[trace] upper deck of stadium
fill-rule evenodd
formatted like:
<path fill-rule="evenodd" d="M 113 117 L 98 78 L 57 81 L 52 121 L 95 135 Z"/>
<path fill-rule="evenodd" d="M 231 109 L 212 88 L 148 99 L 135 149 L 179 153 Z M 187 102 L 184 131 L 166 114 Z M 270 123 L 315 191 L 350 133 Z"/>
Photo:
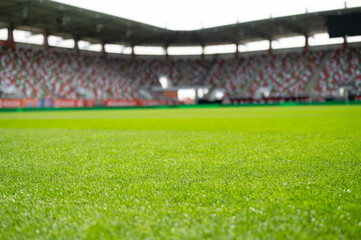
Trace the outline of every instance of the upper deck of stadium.
<path fill-rule="evenodd" d="M 327 11 L 308 13 L 290 16 L 265 19 L 261 20 L 231 24 L 222 26 L 189 31 L 176 31 L 158 27 L 106 14 L 51 1 L 37 0 L 31 1 L 16 0 L 12 1 L 0 1 L 0 26 L 12 29 L 17 29 L 29 31 L 33 33 L 41 33 L 47 35 L 61 36 L 65 39 L 85 40 L 92 43 L 109 44 L 114 43 L 129 46 L 161 46 L 165 48 L 173 45 L 192 46 L 201 46 L 227 44 L 243 44 L 249 42 L 263 40 L 276 40 L 280 38 L 296 36 L 305 36 L 306 38 L 318 33 L 327 32 L 328 30 L 327 22 L 330 17 L 338 16 L 342 16 L 361 13 L 361 7 L 347 8 Z"/>

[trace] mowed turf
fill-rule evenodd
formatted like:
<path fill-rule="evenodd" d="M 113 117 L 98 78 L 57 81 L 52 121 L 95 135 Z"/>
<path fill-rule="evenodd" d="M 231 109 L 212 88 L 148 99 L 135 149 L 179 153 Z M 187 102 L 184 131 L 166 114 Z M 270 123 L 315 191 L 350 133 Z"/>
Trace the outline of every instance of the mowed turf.
<path fill-rule="evenodd" d="M 200 109 L 171 109 L 107 110 L 0 113 L 0 239 L 257 239 L 361 239 L 361 106 L 308 107 L 243 107 Z"/>

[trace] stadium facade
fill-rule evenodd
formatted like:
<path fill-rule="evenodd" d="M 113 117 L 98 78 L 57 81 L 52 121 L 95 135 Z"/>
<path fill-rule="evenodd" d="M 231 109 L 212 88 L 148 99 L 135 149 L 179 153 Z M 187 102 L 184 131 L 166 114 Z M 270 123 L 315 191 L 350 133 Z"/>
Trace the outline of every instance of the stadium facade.
<path fill-rule="evenodd" d="M 361 35 L 360 27 L 351 23 L 360 18 L 361 8 L 354 8 L 268 19 L 192 31 L 173 31 L 49 1 L 17 1 L 0 2 L 2 14 L 0 18 L 3 27 L 8 28 L 8 40 L 1 41 L 0 66 L 0 108 L 40 107 L 148 106 L 203 102 L 220 102 L 234 104 L 295 101 L 304 102 L 334 100 L 348 98 L 357 101 L 361 101 L 361 43 L 347 43 L 347 36 Z M 204 46 L 229 43 L 237 45 L 235 53 L 191 56 L 169 56 L 167 50 L 171 46 Z M 44 46 L 39 46 L 14 42 L 13 29 L 21 29 L 36 33 L 44 33 Z M 278 50 L 272 49 L 272 40 L 284 37 L 305 36 L 305 47 Z M 308 43 L 309 37 L 320 32 L 327 32 L 334 37 L 344 37 L 344 42 L 340 44 L 310 47 Z M 269 40 L 270 46 L 268 50 L 242 53 L 238 49 L 238 45 L 259 40 Z M 149 56 L 135 55 L 134 47 L 143 45 L 162 46 L 165 50 L 165 56 Z M 50 47 L 48 43 L 49 34 L 75 40 L 74 49 Z M 105 52 L 105 44 L 116 43 L 131 46 L 132 54 L 114 54 Z M 96 53 L 80 50 L 78 44 L 79 39 L 101 44 L 102 52 Z M 163 77 L 168 81 L 165 88 L 158 80 Z"/>

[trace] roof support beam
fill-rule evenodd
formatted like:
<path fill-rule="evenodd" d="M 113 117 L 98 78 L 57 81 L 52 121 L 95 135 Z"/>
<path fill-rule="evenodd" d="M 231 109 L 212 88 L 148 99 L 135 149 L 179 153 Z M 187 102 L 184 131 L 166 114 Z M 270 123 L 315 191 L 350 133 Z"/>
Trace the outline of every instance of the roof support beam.
<path fill-rule="evenodd" d="M 13 34 L 14 27 L 11 23 L 8 29 L 8 37 L 9 45 L 10 45 L 13 52 L 15 51 L 15 42 Z"/>
<path fill-rule="evenodd" d="M 304 49 L 304 53 L 308 52 L 309 44 L 309 37 L 307 36 L 305 36 L 305 42 Z"/>
<path fill-rule="evenodd" d="M 236 49 L 234 54 L 234 58 L 237 59 L 239 55 L 239 46 L 237 42 L 234 44 L 236 45 Z"/>
<path fill-rule="evenodd" d="M 202 49 L 201 58 L 202 62 L 205 58 L 205 45 L 201 45 Z"/>
<path fill-rule="evenodd" d="M 79 56 L 80 55 L 79 42 L 79 38 L 77 35 L 74 39 L 74 49 L 77 55 Z"/>
<path fill-rule="evenodd" d="M 44 44 L 43 42 L 44 48 L 45 50 L 48 55 L 49 55 L 50 51 L 49 42 L 48 44 L 48 40 L 49 34 L 48 36 L 48 31 L 45 31 L 43 34 L 44 40 Z"/>

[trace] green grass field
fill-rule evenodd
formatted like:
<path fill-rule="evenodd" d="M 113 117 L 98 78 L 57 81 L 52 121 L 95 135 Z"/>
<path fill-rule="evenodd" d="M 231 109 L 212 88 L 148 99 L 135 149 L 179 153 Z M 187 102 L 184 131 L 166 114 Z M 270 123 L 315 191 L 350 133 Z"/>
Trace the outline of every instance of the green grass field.
<path fill-rule="evenodd" d="M 61 111 L 10 113 L 0 113 L 0 239 L 345 239 L 361 239 L 361 106 L 346 106 L 322 107 L 308 106 L 304 107 L 245 107 L 194 109 L 164 109 Z"/>

